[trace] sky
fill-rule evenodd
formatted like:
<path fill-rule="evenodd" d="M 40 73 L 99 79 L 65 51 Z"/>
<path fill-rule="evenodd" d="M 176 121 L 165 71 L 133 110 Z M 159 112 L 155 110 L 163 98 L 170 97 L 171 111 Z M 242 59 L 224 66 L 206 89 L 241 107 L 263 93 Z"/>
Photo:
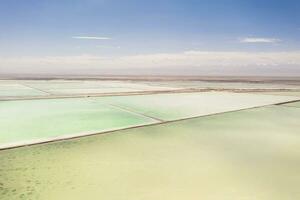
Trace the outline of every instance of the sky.
<path fill-rule="evenodd" d="M 300 0 L 294 0 L 154 0 L 148 1 L 140 0 L 1 0 L 0 9 L 0 74 L 7 74 L 15 73 L 22 74 L 44 74 L 131 75 L 241 75 L 300 76 Z"/>

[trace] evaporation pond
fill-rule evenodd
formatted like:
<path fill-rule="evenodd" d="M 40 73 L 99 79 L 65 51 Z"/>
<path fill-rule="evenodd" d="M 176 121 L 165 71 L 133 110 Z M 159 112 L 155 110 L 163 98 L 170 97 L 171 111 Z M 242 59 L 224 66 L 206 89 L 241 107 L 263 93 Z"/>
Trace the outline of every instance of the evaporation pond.
<path fill-rule="evenodd" d="M 86 98 L 80 99 L 73 98 L 75 99 L 58 99 L 36 100 L 10 101 L 0 101 L 0 147 L 2 147 L 18 145 L 46 140 L 57 137 L 64 137 L 69 135 L 89 133 L 92 132 L 99 132 L 117 129 L 140 125 L 152 123 L 155 121 L 154 120 L 129 112 L 101 103 Z"/>

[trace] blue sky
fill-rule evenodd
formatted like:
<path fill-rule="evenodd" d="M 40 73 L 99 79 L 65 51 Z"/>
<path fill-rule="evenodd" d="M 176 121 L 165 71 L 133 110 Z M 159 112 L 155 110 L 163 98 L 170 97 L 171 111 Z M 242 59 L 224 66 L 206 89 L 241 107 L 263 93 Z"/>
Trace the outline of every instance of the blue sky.
<path fill-rule="evenodd" d="M 0 6 L 0 22 L 1 26 L 0 37 L 0 57 L 5 58 L 5 62 L 0 63 L 0 70 L 5 71 L 4 67 L 11 65 L 15 69 L 23 63 L 12 62 L 12 59 L 23 58 L 24 62 L 28 62 L 28 57 L 39 60 L 40 65 L 46 65 L 41 58 L 48 57 L 64 59 L 76 56 L 80 59 L 111 58 L 117 59 L 140 56 L 159 55 L 163 54 L 172 55 L 183 54 L 190 51 L 207 52 L 246 52 L 251 53 L 262 52 L 268 54 L 279 52 L 300 52 L 300 1 L 294 0 L 174 0 L 154 0 L 150 1 L 136 0 L 28 0 L 24 1 L 16 0 L 2 0 Z M 295 60 L 286 65 L 293 65 L 293 70 L 298 65 L 297 54 Z M 206 67 L 200 62 L 192 64 L 201 67 Z M 122 68 L 121 59 L 116 67 Z M 25 67 L 25 70 L 36 70 Z M 73 62 L 68 69 L 72 69 Z"/>

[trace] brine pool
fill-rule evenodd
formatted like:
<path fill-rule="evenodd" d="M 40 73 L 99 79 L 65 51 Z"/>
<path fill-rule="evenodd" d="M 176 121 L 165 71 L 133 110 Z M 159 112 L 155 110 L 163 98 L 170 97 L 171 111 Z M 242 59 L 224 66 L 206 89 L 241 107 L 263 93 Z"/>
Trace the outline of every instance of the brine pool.
<path fill-rule="evenodd" d="M 98 98 L 77 98 L 57 99 L 0 101 L 0 148 L 4 148 L 61 139 L 78 136 L 104 132 L 126 128 L 182 119 L 226 112 L 262 106 L 294 100 L 299 97 L 274 96 L 238 93 L 216 92 L 205 92 L 201 93 L 190 93 L 170 94 L 127 96 L 104 97 Z"/>

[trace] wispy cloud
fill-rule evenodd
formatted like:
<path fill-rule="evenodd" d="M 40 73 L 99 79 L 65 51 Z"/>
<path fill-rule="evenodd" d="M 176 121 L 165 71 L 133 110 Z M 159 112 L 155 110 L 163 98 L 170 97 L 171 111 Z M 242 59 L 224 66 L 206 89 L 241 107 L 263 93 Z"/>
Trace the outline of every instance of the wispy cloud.
<path fill-rule="evenodd" d="M 276 43 L 281 42 L 281 40 L 276 38 L 268 38 L 252 37 L 247 37 L 245 38 L 241 38 L 240 37 L 239 42 L 244 43 Z"/>
<path fill-rule="evenodd" d="M 108 37 L 104 37 L 92 36 L 72 36 L 73 39 L 78 39 L 93 40 L 109 40 L 112 38 Z"/>

